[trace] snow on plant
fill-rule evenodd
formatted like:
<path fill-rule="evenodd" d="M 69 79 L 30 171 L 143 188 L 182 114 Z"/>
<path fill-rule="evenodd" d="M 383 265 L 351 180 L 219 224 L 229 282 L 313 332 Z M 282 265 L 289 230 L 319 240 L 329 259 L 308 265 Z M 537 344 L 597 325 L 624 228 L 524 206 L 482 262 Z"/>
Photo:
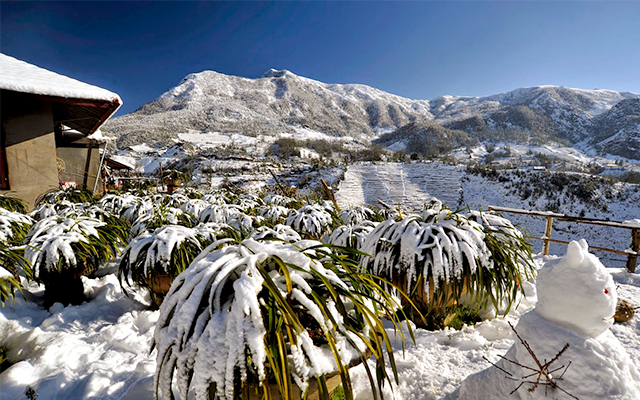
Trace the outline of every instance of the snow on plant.
<path fill-rule="evenodd" d="M 190 199 L 183 203 L 180 207 L 181 210 L 194 216 L 199 219 L 200 213 L 210 204 L 205 201 L 200 199 Z"/>
<path fill-rule="evenodd" d="M 328 236 L 323 239 L 324 242 L 339 246 L 348 247 L 360 250 L 365 240 L 368 236 L 375 228 L 378 223 L 365 220 L 355 225 L 342 225 L 338 227 Z"/>
<path fill-rule="evenodd" d="M 144 214 L 132 224 L 131 231 L 132 236 L 137 236 L 144 232 L 154 230 L 165 225 L 180 225 L 188 227 L 193 227 L 198 223 L 197 219 L 193 216 L 182 211 L 181 209 L 162 205 L 155 205 L 150 212 Z"/>
<path fill-rule="evenodd" d="M 260 216 L 273 223 L 277 223 L 284 222 L 286 218 L 292 210 L 289 208 L 279 205 L 267 205 L 259 208 L 258 213 Z"/>
<path fill-rule="evenodd" d="M 316 204 L 306 204 L 298 210 L 293 212 L 287 217 L 286 224 L 292 227 L 298 232 L 306 234 L 312 238 L 319 239 L 331 228 L 333 221 L 332 216 L 325 206 Z"/>
<path fill-rule="evenodd" d="M 0 304 L 4 307 L 6 301 L 14 299 L 14 293 L 16 289 L 22 291 L 22 287 L 19 280 L 14 277 L 6 268 L 0 267 Z M 0 256 L 4 257 L 5 255 L 0 244 Z"/>
<path fill-rule="evenodd" d="M 125 193 L 121 194 L 107 194 L 100 199 L 97 204 L 103 209 L 119 216 L 124 210 L 138 202 L 141 201 L 141 198 L 130 193 Z"/>
<path fill-rule="evenodd" d="M 249 236 L 256 240 L 279 240 L 292 243 L 294 242 L 298 242 L 302 240 L 301 236 L 297 232 L 287 225 L 277 224 L 272 228 L 265 226 L 260 227 L 254 232 Z"/>
<path fill-rule="evenodd" d="M 74 210 L 79 207 L 81 207 L 84 205 L 75 203 L 66 200 L 62 200 L 55 203 L 49 203 L 45 202 L 36 207 L 29 215 L 34 219 L 38 221 L 49 217 L 63 215 L 71 210 Z"/>
<path fill-rule="evenodd" d="M 153 213 L 154 208 L 154 204 L 151 200 L 143 198 L 138 198 L 137 200 L 126 207 L 121 211 L 121 216 L 129 220 L 132 224 L 145 215 Z"/>
<path fill-rule="evenodd" d="M 369 235 L 360 249 L 369 256 L 363 258 L 363 265 L 375 274 L 396 282 L 410 294 L 415 290 L 419 297 L 416 301 L 423 302 L 425 306 L 440 308 L 448 306 L 455 302 L 465 290 L 480 295 L 499 296 L 504 293 L 493 293 L 498 287 L 481 287 L 479 280 L 485 273 L 493 267 L 480 225 L 457 214 L 443 211 L 441 217 L 434 218 L 435 222 L 425 222 L 418 216 L 409 216 L 399 221 L 391 219 L 379 224 Z"/>
<path fill-rule="evenodd" d="M 170 207 L 180 208 L 183 204 L 189 201 L 190 199 L 186 194 L 178 192 L 174 192 L 174 193 L 161 197 L 161 204 Z"/>
<path fill-rule="evenodd" d="M 18 279 L 19 273 L 28 279 L 32 278 L 32 271 L 29 265 L 24 258 L 22 249 L 14 246 L 8 246 L 4 243 L 0 241 L 0 301 L 3 307 L 6 301 L 14 299 L 14 293 L 16 289 L 22 292 L 22 286 L 20 280 Z"/>
<path fill-rule="evenodd" d="M 221 205 L 229 203 L 229 199 L 227 195 L 225 193 L 221 192 L 215 192 L 217 193 L 213 193 L 205 194 L 202 198 L 202 200 L 210 204 Z"/>
<path fill-rule="evenodd" d="M 254 194 L 245 194 L 237 199 L 234 203 L 238 205 L 242 211 L 246 213 L 250 213 L 257 208 L 264 205 L 264 201 L 258 196 Z"/>
<path fill-rule="evenodd" d="M 198 230 L 177 225 L 168 225 L 159 228 L 151 233 L 144 233 L 134 238 L 131 242 L 123 251 L 118 273 L 121 284 L 123 280 L 128 283 L 132 281 L 139 286 L 154 289 L 154 285 L 162 286 L 164 282 L 166 287 L 158 289 L 161 295 L 167 292 L 173 278 L 186 269 L 193 260 L 208 243 Z"/>
<path fill-rule="evenodd" d="M 0 242 L 17 245 L 22 243 L 28 231 L 35 221 L 30 217 L 21 213 L 8 210 L 0 207 Z"/>
<path fill-rule="evenodd" d="M 26 202 L 19 198 L 10 196 L 7 196 L 0 194 L 0 208 L 3 208 L 9 211 L 16 212 L 24 214 L 28 214 L 28 206 Z"/>
<path fill-rule="evenodd" d="M 271 194 L 264 197 L 263 201 L 267 204 L 280 206 L 289 207 L 293 204 L 295 204 L 299 201 L 293 198 L 275 194 Z"/>
<path fill-rule="evenodd" d="M 340 218 L 345 225 L 355 225 L 367 220 L 371 221 L 375 216 L 375 212 L 371 209 L 367 207 L 363 206 L 358 206 L 360 207 L 346 209 L 342 210 L 339 214 Z"/>
<path fill-rule="evenodd" d="M 108 223 L 98 219 L 89 217 L 65 218 L 55 216 L 41 220 L 32 227 L 27 236 L 26 241 L 25 259 L 32 265 L 34 279 L 45 284 L 45 304 L 51 304 L 57 302 L 78 304 L 83 301 L 83 286 L 80 280 L 80 275 L 92 275 L 103 262 L 111 260 L 118 254 L 120 246 L 124 246 L 127 235 L 126 226 Z"/>
<path fill-rule="evenodd" d="M 234 214 L 239 214 L 243 212 L 238 205 L 230 204 L 211 204 L 200 212 L 200 221 L 204 222 L 227 223 L 230 216 Z"/>
<path fill-rule="evenodd" d="M 37 198 L 34 205 L 37 207 L 45 203 L 52 204 L 58 203 L 64 200 L 74 203 L 94 203 L 95 201 L 92 191 L 87 189 L 78 189 L 70 187 L 65 190 L 52 190 L 44 193 Z"/>
<path fill-rule="evenodd" d="M 197 258 L 187 270 L 177 277 L 160 309 L 160 315 L 154 335 L 153 346 L 157 347 L 156 398 L 161 391 L 165 398 L 173 398 L 172 385 L 176 385 L 182 398 L 188 398 L 191 390 L 196 400 L 213 398 L 232 399 L 240 395 L 243 386 L 267 388 L 268 383 L 275 383 L 284 398 L 292 393 L 294 382 L 304 393 L 311 378 L 318 378 L 321 397 L 326 395 L 326 375 L 339 371 L 346 392 L 352 394 L 347 365 L 367 360 L 366 350 L 370 350 L 379 362 L 375 377 L 365 362 L 372 387 L 387 378 L 382 355 L 384 347 L 392 348 L 378 312 L 393 316 L 397 303 L 366 273 L 354 273 L 356 265 L 347 259 L 336 256 L 317 242 L 315 247 L 304 251 L 292 244 L 281 242 L 264 242 L 248 239 L 239 244 L 220 248 L 215 242 Z M 394 357 L 391 351 L 388 355 L 395 373 Z"/>
<path fill-rule="evenodd" d="M 40 221 L 33 226 L 27 235 L 26 242 L 25 257 L 34 269 L 34 279 L 43 281 L 45 275 L 58 273 L 64 270 L 70 270 L 81 273 L 96 269 L 100 263 L 114 258 L 118 252 L 118 245 L 123 244 L 126 234 L 121 227 L 110 226 L 105 222 L 95 218 L 84 217 L 63 219 L 59 217 L 50 217 Z"/>

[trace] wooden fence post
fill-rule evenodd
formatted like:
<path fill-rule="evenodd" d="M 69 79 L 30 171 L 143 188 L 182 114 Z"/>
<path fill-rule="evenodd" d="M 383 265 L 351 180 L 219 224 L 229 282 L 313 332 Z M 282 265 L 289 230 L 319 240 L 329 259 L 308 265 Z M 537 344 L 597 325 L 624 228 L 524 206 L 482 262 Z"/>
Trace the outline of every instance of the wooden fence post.
<path fill-rule="evenodd" d="M 544 256 L 549 254 L 550 240 L 552 230 L 553 218 L 554 217 L 548 216 L 546 225 L 544 243 L 543 252 Z"/>
<path fill-rule="evenodd" d="M 636 254 L 629 254 L 627 260 L 626 269 L 631 273 L 635 273 L 638 257 L 638 253 L 640 249 L 640 229 L 632 229 L 631 241 L 630 248 Z"/>

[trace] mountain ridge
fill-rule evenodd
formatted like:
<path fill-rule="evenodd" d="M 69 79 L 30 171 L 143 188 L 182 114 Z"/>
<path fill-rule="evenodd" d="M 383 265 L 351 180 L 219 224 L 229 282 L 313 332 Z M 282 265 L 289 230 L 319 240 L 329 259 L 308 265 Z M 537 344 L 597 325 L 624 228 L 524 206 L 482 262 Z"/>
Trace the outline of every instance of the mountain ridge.
<path fill-rule="evenodd" d="M 610 112 L 619 102 L 640 100 L 640 94 L 602 89 L 589 90 L 547 85 L 528 87 L 482 97 L 442 95 L 431 100 L 413 100 L 361 84 L 329 84 L 299 76 L 287 70 L 269 69 L 262 77 L 253 79 L 206 71 L 189 74 L 177 85 L 132 113 L 107 121 L 103 129 L 107 134 L 118 137 L 118 148 L 145 142 L 152 144 L 166 142 L 187 131 L 242 133 L 248 136 L 275 136 L 309 129 L 330 136 L 348 136 L 368 141 L 417 121 L 431 120 L 449 129 L 465 131 L 474 140 L 492 140 L 492 136 L 501 139 L 539 142 L 556 141 L 574 144 L 583 143 L 600 152 L 640 159 L 640 146 L 635 147 L 640 141 L 640 125 L 634 125 L 635 118 L 626 116 L 626 111 L 635 113 L 636 107 L 618 108 L 615 114 Z M 620 128 L 614 129 L 620 119 L 625 119 Z"/>

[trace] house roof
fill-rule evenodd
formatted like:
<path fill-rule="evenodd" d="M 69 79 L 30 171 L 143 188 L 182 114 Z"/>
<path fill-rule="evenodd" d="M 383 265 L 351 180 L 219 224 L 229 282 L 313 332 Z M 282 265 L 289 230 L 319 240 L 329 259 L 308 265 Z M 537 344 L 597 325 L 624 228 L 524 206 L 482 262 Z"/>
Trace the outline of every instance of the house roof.
<path fill-rule="evenodd" d="M 0 89 L 10 91 L 35 95 L 53 103 L 54 122 L 64 124 L 85 134 L 89 135 L 96 131 L 122 104 L 120 97 L 115 93 L 53 72 L 0 53 Z"/>

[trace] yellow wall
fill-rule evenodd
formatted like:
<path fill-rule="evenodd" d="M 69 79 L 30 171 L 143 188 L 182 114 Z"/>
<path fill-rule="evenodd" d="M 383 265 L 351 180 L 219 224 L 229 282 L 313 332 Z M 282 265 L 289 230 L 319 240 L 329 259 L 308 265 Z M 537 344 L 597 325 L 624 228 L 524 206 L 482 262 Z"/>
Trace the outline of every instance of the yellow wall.
<path fill-rule="evenodd" d="M 78 189 L 83 187 L 85 171 L 87 166 L 87 158 L 89 149 L 83 148 L 73 148 L 59 147 L 57 150 L 57 155 L 64 163 L 64 171 L 60 171 L 60 181 L 72 181 L 76 182 Z M 91 149 L 91 156 L 89 160 L 88 176 L 87 180 L 86 189 L 93 190 L 100 163 L 100 153 L 98 148 Z M 101 179 L 96 188 L 96 194 L 102 194 Z"/>
<path fill-rule="evenodd" d="M 26 97 L 3 92 L 2 101 L 2 132 L 4 137 L 9 183 L 9 190 L 1 190 L 1 194 L 18 197 L 26 201 L 32 208 L 37 197 L 41 194 L 49 190 L 58 188 L 58 174 L 56 160 L 55 138 L 51 105 L 43 102 L 31 101 L 26 101 Z"/>

